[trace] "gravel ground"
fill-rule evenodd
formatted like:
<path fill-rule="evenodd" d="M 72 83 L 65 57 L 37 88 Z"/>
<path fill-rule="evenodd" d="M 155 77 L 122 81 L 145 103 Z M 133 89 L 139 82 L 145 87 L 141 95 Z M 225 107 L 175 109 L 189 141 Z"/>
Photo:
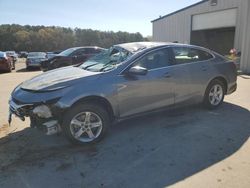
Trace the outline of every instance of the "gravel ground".
<path fill-rule="evenodd" d="M 238 90 L 232 95 L 226 97 L 225 102 L 220 108 L 214 111 L 208 111 L 199 106 L 193 106 L 172 111 L 168 111 L 128 120 L 113 126 L 110 132 L 103 141 L 95 145 L 86 147 L 72 146 L 61 136 L 46 136 L 35 129 L 29 128 L 29 121 L 23 122 L 15 118 L 11 126 L 7 126 L 8 107 L 7 103 L 11 92 L 19 83 L 41 73 L 40 71 L 25 71 L 22 59 L 17 65 L 17 71 L 0 74 L 0 152 L 0 188 L 18 187 L 41 188 L 92 187 L 127 187 L 193 187 L 197 188 L 206 187 L 237 187 L 250 188 L 250 111 L 250 77 L 242 75 L 238 79 Z"/>

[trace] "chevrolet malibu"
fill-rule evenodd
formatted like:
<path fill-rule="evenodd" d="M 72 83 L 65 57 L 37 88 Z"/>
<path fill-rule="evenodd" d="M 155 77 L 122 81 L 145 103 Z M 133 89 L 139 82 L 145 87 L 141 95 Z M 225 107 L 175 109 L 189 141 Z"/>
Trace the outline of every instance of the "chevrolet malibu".
<path fill-rule="evenodd" d="M 42 74 L 22 83 L 13 90 L 9 103 L 10 107 L 9 123 L 13 113 L 24 121 L 26 116 L 30 118 L 31 127 L 36 127 L 45 131 L 48 136 L 62 131 L 71 142 L 79 144 L 88 144 L 96 142 L 103 138 L 112 123 L 121 120 L 161 109 L 196 103 L 202 103 L 211 110 L 218 107 L 223 103 L 224 95 L 233 93 L 236 89 L 237 85 L 236 67 L 234 63 L 226 59 L 222 56 L 210 50 L 200 47 L 182 44 L 143 42 L 137 43 L 128 43 L 115 45 L 108 50 L 96 55 L 80 66 L 73 66 L 50 71 Z"/>

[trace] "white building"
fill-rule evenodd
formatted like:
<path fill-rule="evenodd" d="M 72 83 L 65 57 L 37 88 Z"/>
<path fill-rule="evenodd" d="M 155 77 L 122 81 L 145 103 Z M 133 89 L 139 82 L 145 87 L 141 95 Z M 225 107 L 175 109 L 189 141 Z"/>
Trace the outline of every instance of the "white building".
<path fill-rule="evenodd" d="M 163 41 L 185 43 L 199 45 L 212 49 L 222 54 L 228 54 L 233 47 L 242 52 L 241 63 L 241 70 L 247 73 L 250 73 L 250 0 L 204 0 L 195 4 L 159 18 L 152 21 L 153 27 L 153 41 Z"/>

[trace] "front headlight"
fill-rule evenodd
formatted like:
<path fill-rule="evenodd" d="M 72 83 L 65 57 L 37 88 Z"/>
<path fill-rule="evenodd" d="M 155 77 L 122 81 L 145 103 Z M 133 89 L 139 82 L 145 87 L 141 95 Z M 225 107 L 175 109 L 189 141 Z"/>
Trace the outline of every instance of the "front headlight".
<path fill-rule="evenodd" d="M 48 106 L 44 105 L 39 105 L 41 106 L 38 106 L 33 109 L 33 113 L 37 115 L 38 117 L 43 118 L 48 118 L 52 117 L 52 115 L 51 111 Z"/>

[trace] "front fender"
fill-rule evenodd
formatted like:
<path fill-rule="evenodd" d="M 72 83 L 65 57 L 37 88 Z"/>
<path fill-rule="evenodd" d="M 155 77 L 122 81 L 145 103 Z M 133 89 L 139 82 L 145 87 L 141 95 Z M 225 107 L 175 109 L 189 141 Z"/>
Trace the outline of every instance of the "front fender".
<path fill-rule="evenodd" d="M 77 87 L 70 88 L 72 89 L 67 93 L 67 94 L 60 98 L 55 105 L 56 106 L 61 109 L 65 111 L 70 108 L 79 101 L 84 99 L 86 98 L 97 97 L 102 98 L 108 101 L 111 106 L 115 116 L 118 116 L 119 114 L 117 99 L 117 92 L 115 86 L 111 85 L 113 84 L 102 86 L 101 86 L 97 84 L 90 84 L 86 90 L 84 87 L 81 87 L 81 89 L 79 84 Z"/>

